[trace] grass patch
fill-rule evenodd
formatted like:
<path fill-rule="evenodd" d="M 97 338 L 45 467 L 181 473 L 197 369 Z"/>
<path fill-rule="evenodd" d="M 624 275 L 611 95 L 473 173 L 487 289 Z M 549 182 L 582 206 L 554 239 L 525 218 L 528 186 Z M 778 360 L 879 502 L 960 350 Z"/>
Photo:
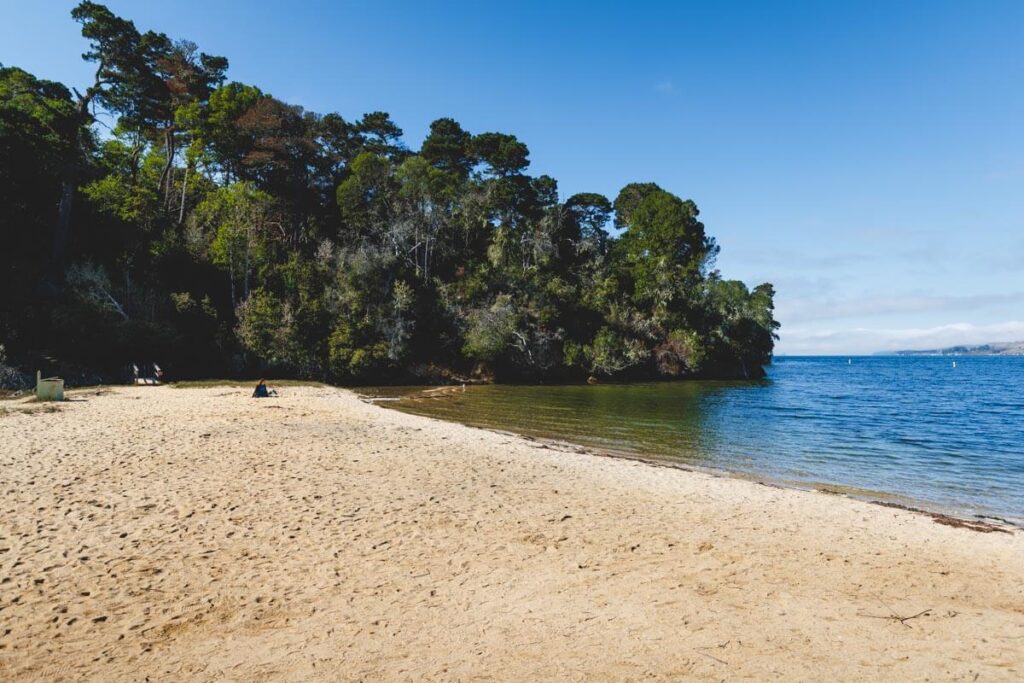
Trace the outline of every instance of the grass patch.
<path fill-rule="evenodd" d="M 0 401 L 7 400 L 21 400 L 33 395 L 35 391 L 32 389 L 28 389 L 24 390 L 0 390 Z"/>
<path fill-rule="evenodd" d="M 83 386 L 65 387 L 65 396 L 72 396 L 93 395 L 98 396 L 107 394 L 112 391 L 112 385 L 81 385 Z M 36 401 L 34 388 L 20 390 L 0 390 L 0 401 Z"/>
<path fill-rule="evenodd" d="M 204 388 L 227 387 L 244 387 L 251 388 L 256 386 L 257 379 L 244 380 L 222 379 L 207 379 L 205 380 L 194 380 L 175 382 L 167 384 L 172 388 Z M 267 383 L 270 388 L 293 387 L 325 387 L 330 386 L 320 382 L 314 381 L 285 379 L 281 380 L 267 379 Z"/>
<path fill-rule="evenodd" d="M 61 404 L 57 402 L 36 402 L 34 400 L 23 403 L 20 407 L 14 408 L 0 407 L 0 418 L 12 416 L 17 414 L 30 415 L 34 415 L 59 412 L 63 409 Z"/>

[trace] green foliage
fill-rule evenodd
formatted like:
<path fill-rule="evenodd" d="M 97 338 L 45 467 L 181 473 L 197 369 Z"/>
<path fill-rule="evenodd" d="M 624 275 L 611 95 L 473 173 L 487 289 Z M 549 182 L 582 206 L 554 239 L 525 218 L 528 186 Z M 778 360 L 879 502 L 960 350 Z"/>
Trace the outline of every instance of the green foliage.
<path fill-rule="evenodd" d="M 272 251 L 271 242 L 272 232 L 278 228 L 273 198 L 248 183 L 236 183 L 211 191 L 196 208 L 191 217 L 190 245 L 197 256 L 204 258 L 228 274 L 233 304 L 248 297 L 253 272 L 267 263 Z"/>
<path fill-rule="evenodd" d="M 516 328 L 517 318 L 516 311 L 507 294 L 499 297 L 490 305 L 476 310 L 470 314 L 463 351 L 466 356 L 477 361 L 494 361 L 507 351 L 511 345 Z"/>
<path fill-rule="evenodd" d="M 374 341 L 368 325 L 350 321 L 340 321 L 330 335 L 328 344 L 329 366 L 334 376 L 342 380 L 358 380 L 368 378 L 373 372 L 383 369 L 388 358 L 387 344 L 379 340 Z"/>
<path fill-rule="evenodd" d="M 616 227 L 625 228 L 631 223 L 633 210 L 648 196 L 654 193 L 663 191 L 656 183 L 630 183 L 621 189 L 614 202 L 615 220 Z"/>
<path fill-rule="evenodd" d="M 290 313 L 287 304 L 283 304 L 270 292 L 258 287 L 239 306 L 236 312 L 237 323 L 236 334 L 242 346 L 256 355 L 267 364 L 273 367 L 286 366 L 292 359 L 290 324 Z"/>
<path fill-rule="evenodd" d="M 139 158 L 140 150 L 132 148 L 119 138 L 105 141 L 100 151 L 100 159 L 106 174 L 94 181 L 83 186 L 82 192 L 97 210 L 126 224 L 136 226 L 144 226 L 147 231 L 154 227 L 154 220 L 160 213 L 160 196 L 158 190 L 158 181 L 164 161 L 160 155 L 151 152 L 140 162 Z"/>
<path fill-rule="evenodd" d="M 714 243 L 705 234 L 704 226 L 696 218 L 699 212 L 693 201 L 685 201 L 663 190 L 652 190 L 629 209 L 625 232 L 616 245 L 623 269 L 633 283 L 636 302 L 653 306 L 656 315 L 663 316 L 672 312 L 679 312 L 686 299 L 686 290 L 692 290 L 698 283 L 709 257 L 714 255 Z"/>
<path fill-rule="evenodd" d="M 389 220 L 390 203 L 393 195 L 393 168 L 390 160 L 371 152 L 363 152 L 352 161 L 349 170 L 349 177 L 337 187 L 336 196 L 342 219 L 350 229 L 361 235 L 369 235 L 379 231 Z"/>
<path fill-rule="evenodd" d="M 472 136 L 462 128 L 460 124 L 451 118 L 442 118 L 431 123 L 430 132 L 423 144 L 420 151 L 420 156 L 429 163 L 443 171 L 449 172 L 461 177 L 465 177 L 473 166 L 472 147 Z"/>
<path fill-rule="evenodd" d="M 40 80 L 22 69 L 0 65 L 0 138 L 2 142 L 5 162 L 0 170 L 4 175 L 25 170 L 23 164 L 29 164 L 29 169 L 48 168 L 53 172 L 57 164 L 71 162 L 79 152 L 74 146 L 77 117 L 70 93 L 66 87 L 56 82 Z"/>
<path fill-rule="evenodd" d="M 650 183 L 629 183 L 612 202 L 597 193 L 578 193 L 562 201 L 554 177 L 529 175 L 529 149 L 516 136 L 492 131 L 474 135 L 452 118 L 436 119 L 418 151 L 403 144 L 401 128 L 384 111 L 349 120 L 336 113 L 317 114 L 278 100 L 254 85 L 225 81 L 227 60 L 202 53 L 195 44 L 139 29 L 95 2 L 82 2 L 72 13 L 89 45 L 84 58 L 96 66 L 96 80 L 82 95 L 14 68 L 0 68 L 0 233 L 11 256 L 0 276 L 0 334 L 14 359 L 42 349 L 74 362 L 115 369 L 132 360 L 164 360 L 177 375 L 269 373 L 344 382 L 416 381 L 417 377 L 477 375 L 512 380 L 718 376 L 756 376 L 770 359 L 776 331 L 772 287 L 725 280 L 712 268 L 717 248 L 704 229 L 696 205 Z M 97 130 L 91 114 L 97 108 L 116 121 L 111 134 Z"/>
<path fill-rule="evenodd" d="M 590 345 L 584 347 L 584 354 L 589 364 L 591 373 L 609 376 L 613 376 L 637 367 L 645 362 L 649 356 L 649 352 L 641 341 L 623 334 L 609 327 L 603 327 L 598 332 Z"/>
<path fill-rule="evenodd" d="M 493 175 L 504 177 L 520 173 L 529 165 L 528 157 L 529 153 L 527 146 L 517 140 L 516 136 L 498 133 L 483 133 L 474 137 L 471 144 L 474 155 L 486 164 L 488 172 Z"/>
<path fill-rule="evenodd" d="M 216 89 L 205 104 L 196 100 L 179 108 L 175 114 L 178 125 L 191 131 L 193 136 L 192 154 L 215 170 L 224 172 L 229 180 L 240 178 L 248 141 L 245 129 L 238 123 L 243 116 L 264 95 L 257 87 L 232 82 Z"/>

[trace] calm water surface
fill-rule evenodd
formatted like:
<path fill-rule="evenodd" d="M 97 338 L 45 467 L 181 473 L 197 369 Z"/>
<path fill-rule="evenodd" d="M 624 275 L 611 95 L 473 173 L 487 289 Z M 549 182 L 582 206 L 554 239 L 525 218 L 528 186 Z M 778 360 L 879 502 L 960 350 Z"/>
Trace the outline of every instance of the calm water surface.
<path fill-rule="evenodd" d="M 786 357 L 776 359 L 767 379 L 755 382 L 693 382 L 582 386 L 473 386 L 438 398 L 414 399 L 413 388 L 367 390 L 378 396 L 408 396 L 383 405 L 409 412 L 485 427 L 498 428 L 693 465 L 811 486 L 824 484 L 903 497 L 931 507 L 966 514 L 993 515 L 1024 522 L 1024 357 L 866 357 L 856 358 Z"/>

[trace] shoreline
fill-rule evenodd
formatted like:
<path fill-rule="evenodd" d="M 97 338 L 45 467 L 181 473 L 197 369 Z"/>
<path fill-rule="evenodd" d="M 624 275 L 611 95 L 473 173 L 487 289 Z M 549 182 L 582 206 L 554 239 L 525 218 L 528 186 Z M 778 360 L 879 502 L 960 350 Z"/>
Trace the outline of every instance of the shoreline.
<path fill-rule="evenodd" d="M 804 482 L 781 479 L 774 479 L 757 474 L 678 463 L 667 458 L 663 459 L 629 452 L 598 448 L 572 442 L 529 435 L 513 431 L 472 425 L 456 421 L 451 421 L 464 426 L 513 437 L 535 443 L 535 447 L 636 462 L 651 466 L 687 472 L 694 472 L 713 477 L 737 480 L 768 487 L 841 497 L 850 500 L 897 509 L 924 516 L 948 525 L 960 526 L 985 533 L 994 532 L 1012 533 L 1024 530 L 1024 523 L 992 515 L 978 514 L 969 515 L 965 512 L 952 509 L 937 510 L 928 508 L 929 502 L 904 495 L 845 486 L 826 482 Z M 446 422 L 442 419 L 417 414 L 418 417 Z"/>
<path fill-rule="evenodd" d="M 644 463 L 648 465 L 690 472 L 698 472 L 709 476 L 730 478 L 766 486 L 824 494 L 903 510 L 932 518 L 946 524 L 955 519 L 981 532 L 1024 531 L 1024 519 L 1008 518 L 992 513 L 970 511 L 951 505 L 944 505 L 911 495 L 843 485 L 826 481 L 805 481 L 776 478 L 755 472 L 745 472 L 683 463 L 666 456 L 662 457 L 631 451 L 600 447 L 545 435 L 537 435 L 501 428 L 442 418 L 402 409 L 387 404 L 400 402 L 416 395 L 388 396 L 372 396 L 362 392 L 361 388 L 345 388 L 365 403 L 377 407 L 444 423 L 449 423 L 509 436 L 536 443 L 539 447 Z M 422 393 L 438 393 L 433 399 L 443 399 L 445 393 L 459 390 L 455 387 L 440 387 L 426 390 Z"/>
<path fill-rule="evenodd" d="M 729 477 L 568 450 L 514 436 L 372 406 L 349 391 L 325 387 L 290 387 L 277 399 L 252 400 L 247 387 L 127 387 L 80 394 L 55 409 L 0 415 L 0 469 L 4 498 L 0 532 L 0 678 L 13 681 L 41 679 L 338 680 L 769 679 L 1015 680 L 1024 669 L 1024 534 L 982 533 L 941 525 L 917 513 Z"/>
<path fill-rule="evenodd" d="M 289 388 L 303 387 L 329 389 L 350 393 L 367 405 L 442 423 L 454 424 L 523 440 L 537 448 L 636 462 L 656 467 L 744 481 L 763 486 L 829 495 L 905 511 L 937 520 L 941 523 L 962 522 L 964 527 L 983 532 L 1024 532 L 1024 520 L 1011 519 L 992 514 L 968 513 L 964 510 L 943 506 L 908 495 L 841 485 L 823 481 L 809 482 L 768 477 L 759 474 L 680 463 L 670 459 L 623 450 L 603 448 L 552 437 L 541 436 L 440 418 L 386 407 L 386 403 L 400 401 L 407 397 L 370 396 L 357 387 L 341 387 L 313 381 L 277 381 L 277 385 Z M 57 404 L 38 402 L 30 394 L 2 398 L 0 416 L 10 411 L 4 404 L 22 406 L 19 410 L 46 412 L 58 411 Z M 150 387 L 198 389 L 233 388 L 248 389 L 248 383 L 232 380 L 187 381 L 180 387 L 173 383 Z M 75 396 L 100 395 L 123 387 L 123 385 L 91 385 L 67 390 L 68 400 L 75 401 Z M 426 390 L 440 393 L 458 390 L 452 385 Z"/>

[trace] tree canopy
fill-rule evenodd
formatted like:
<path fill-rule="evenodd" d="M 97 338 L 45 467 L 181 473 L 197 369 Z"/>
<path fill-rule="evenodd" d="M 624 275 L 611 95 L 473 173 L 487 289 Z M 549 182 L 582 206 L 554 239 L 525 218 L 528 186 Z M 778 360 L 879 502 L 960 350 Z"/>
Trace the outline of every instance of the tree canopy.
<path fill-rule="evenodd" d="M 45 358 L 104 377 L 134 359 L 156 359 L 177 376 L 276 374 L 346 383 L 478 379 L 517 381 L 579 381 L 589 378 L 756 377 L 770 360 L 776 332 L 772 286 L 725 280 L 715 268 L 716 245 L 700 220 L 696 204 L 650 182 L 627 184 L 613 201 L 597 193 L 580 193 L 561 200 L 555 178 L 529 175 L 529 148 L 513 134 L 468 131 L 452 117 L 435 120 L 418 151 L 405 145 L 402 130 L 386 112 L 373 111 L 351 120 L 338 113 L 318 114 L 279 100 L 257 86 L 228 80 L 228 59 L 203 53 L 194 43 L 139 29 L 100 4 L 86 1 L 71 11 L 88 45 L 83 58 L 95 66 L 94 81 L 80 91 L 0 65 L 0 234 L 5 249 L 0 282 L 0 340 L 10 362 L 33 364 Z M 111 129 L 96 124 L 99 110 L 116 121 Z"/>

